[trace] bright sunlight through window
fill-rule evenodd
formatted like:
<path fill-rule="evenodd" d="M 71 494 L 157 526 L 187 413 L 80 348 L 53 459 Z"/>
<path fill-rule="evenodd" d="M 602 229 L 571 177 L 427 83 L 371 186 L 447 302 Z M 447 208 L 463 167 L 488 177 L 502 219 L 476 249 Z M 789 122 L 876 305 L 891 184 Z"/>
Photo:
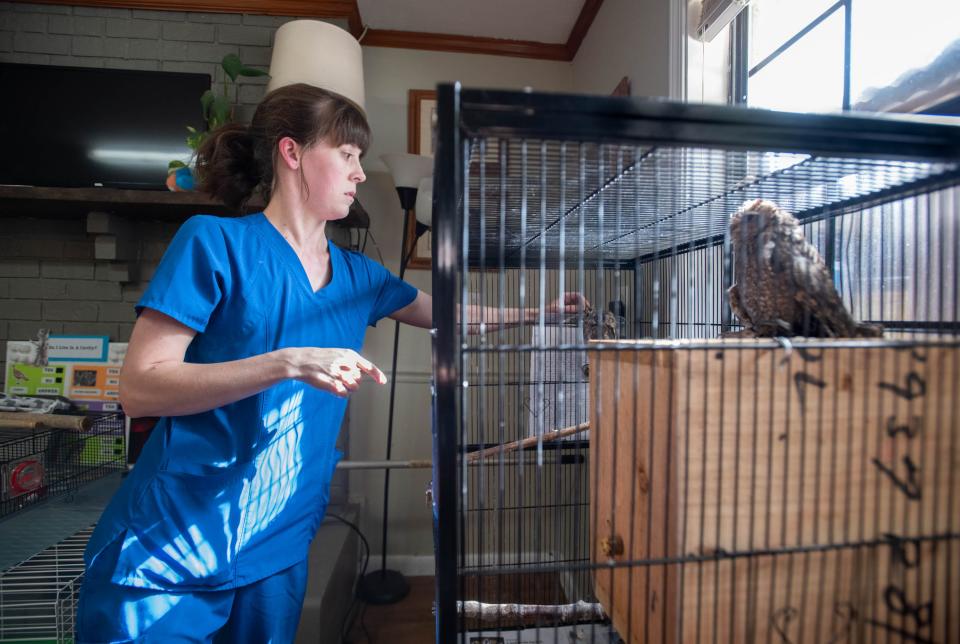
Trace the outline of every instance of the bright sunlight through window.
<path fill-rule="evenodd" d="M 748 102 L 751 106 L 782 110 L 828 112 L 841 110 L 843 105 L 844 39 L 845 19 L 843 3 L 827 0 L 754 0 L 750 6 L 749 63 Z M 852 106 L 874 90 L 892 85 L 906 73 L 929 66 L 951 43 L 960 38 L 960 2 L 956 0 L 915 0 L 907 4 L 901 0 L 851 0 L 851 56 L 850 101 Z M 820 17 L 821 21 L 782 51 L 776 51 Z"/>

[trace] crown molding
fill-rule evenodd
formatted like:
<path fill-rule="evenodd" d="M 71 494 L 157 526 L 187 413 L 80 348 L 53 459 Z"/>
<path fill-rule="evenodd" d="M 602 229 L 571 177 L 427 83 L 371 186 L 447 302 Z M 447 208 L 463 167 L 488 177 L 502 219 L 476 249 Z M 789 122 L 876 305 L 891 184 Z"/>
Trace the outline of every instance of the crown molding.
<path fill-rule="evenodd" d="M 562 44 L 553 44 L 530 41 L 511 40 L 482 37 L 374 29 L 368 29 L 361 42 L 362 46 L 399 48 L 459 53 L 482 54 L 563 61 L 570 60 L 566 46 Z"/>
<path fill-rule="evenodd" d="M 361 41 L 361 45 L 463 53 L 484 54 L 570 62 L 574 59 L 588 31 L 603 4 L 603 0 L 585 0 L 584 4 L 566 43 L 545 43 L 534 41 L 511 40 L 482 37 L 373 29 L 368 29 Z"/>
<path fill-rule="evenodd" d="M 69 0 L 69 4 L 76 6 L 176 11 L 254 14 L 349 19 L 355 10 L 359 19 L 356 0 Z M 36 4 L 64 4 L 64 0 L 29 0 Z"/>
<path fill-rule="evenodd" d="M 569 58 L 567 60 L 573 61 L 580 47 L 600 9 L 604 0 L 585 0 L 584 4 L 566 43 L 566 47 Z"/>
<path fill-rule="evenodd" d="M 604 0 L 586 0 L 566 43 L 545 43 L 533 41 L 499 39 L 483 37 L 374 29 L 365 29 L 356 0 L 71 0 L 70 4 L 77 6 L 173 11 L 254 14 L 346 19 L 349 30 L 363 45 L 460 53 L 483 54 L 569 62 L 573 61 Z M 63 4 L 64 0 L 29 0 L 37 4 Z"/>
<path fill-rule="evenodd" d="M 352 7 L 347 18 L 349 31 L 358 41 L 362 38 L 364 29 L 363 21 L 359 9 L 357 0 L 351 0 L 352 4 Z"/>

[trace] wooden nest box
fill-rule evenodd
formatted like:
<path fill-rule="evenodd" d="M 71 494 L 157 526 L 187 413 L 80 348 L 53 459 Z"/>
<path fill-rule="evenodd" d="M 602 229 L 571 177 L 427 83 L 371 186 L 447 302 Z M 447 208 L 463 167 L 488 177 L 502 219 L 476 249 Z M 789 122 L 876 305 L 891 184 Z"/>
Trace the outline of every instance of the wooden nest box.
<path fill-rule="evenodd" d="M 590 353 L 591 547 L 596 595 L 626 642 L 840 642 L 873 641 L 960 642 L 960 458 L 960 351 L 949 342 L 925 341 L 897 347 L 885 341 L 794 343 L 789 350 L 769 341 L 719 340 L 697 342 L 635 341 L 628 344 L 596 343 Z"/>

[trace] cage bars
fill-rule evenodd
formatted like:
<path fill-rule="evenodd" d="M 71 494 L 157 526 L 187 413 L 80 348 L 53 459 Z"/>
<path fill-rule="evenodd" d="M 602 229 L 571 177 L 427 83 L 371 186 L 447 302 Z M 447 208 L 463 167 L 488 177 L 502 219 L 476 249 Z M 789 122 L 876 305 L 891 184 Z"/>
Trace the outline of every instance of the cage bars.
<path fill-rule="evenodd" d="M 455 615 L 441 589 L 455 587 L 458 601 L 541 604 L 544 594 L 556 605 L 580 599 L 577 579 L 596 582 L 627 572 L 626 583 L 611 589 L 612 600 L 650 602 L 664 582 L 683 595 L 696 587 L 695 604 L 661 602 L 652 611 L 661 623 L 630 613 L 618 627 L 627 641 L 680 641 L 709 632 L 721 642 L 742 634 L 762 640 L 793 629 L 806 638 L 832 620 L 863 631 L 869 620 L 902 630 L 895 608 L 921 589 L 951 591 L 957 527 L 947 511 L 944 524 L 922 516 L 954 507 L 953 425 L 936 420 L 924 426 L 936 439 L 917 446 L 883 443 L 880 436 L 865 436 L 853 452 L 840 446 L 860 440 L 855 414 L 903 410 L 882 393 L 864 391 L 858 398 L 816 384 L 841 380 L 850 372 L 901 372 L 914 349 L 956 351 L 957 308 L 955 203 L 960 143 L 956 128 L 852 117 L 825 117 L 586 98 L 464 90 L 446 85 L 440 89 L 439 140 L 460 143 L 438 148 L 437 257 L 447 249 L 458 256 L 435 262 L 435 297 L 459 295 L 460 324 L 445 329 L 438 319 L 434 364 L 460 371 L 437 373 L 438 487 L 444 486 L 443 468 L 457 472 L 457 495 L 438 505 L 438 641 L 464 641 L 472 623 Z M 838 291 L 856 317 L 885 323 L 885 340 L 814 340 L 802 343 L 762 341 L 722 347 L 725 369 L 715 371 L 718 332 L 736 328 L 724 295 L 733 277 L 726 220 L 745 198 L 770 197 L 799 216 L 806 236 L 829 262 Z M 946 543 L 946 566 L 922 570 L 904 586 L 873 599 L 868 616 L 809 595 L 815 584 L 826 583 L 837 594 L 847 586 L 835 570 L 900 542 L 875 536 L 886 524 L 865 508 L 880 499 L 904 525 L 932 521 L 933 529 L 909 538 L 911 544 Z M 580 353 L 590 347 L 591 386 L 646 392 L 657 403 L 644 409 L 630 396 L 591 406 L 590 440 L 549 445 L 544 417 L 529 405 L 570 379 L 546 377 L 544 356 Z M 647 473 L 643 495 L 614 488 L 629 510 L 610 518 L 639 549 L 618 560 L 597 560 L 586 554 L 603 541 L 596 529 L 601 504 L 589 502 L 584 483 L 596 490 L 601 472 L 582 458 L 595 459 L 601 419 L 627 431 L 611 434 L 614 457 L 606 474 L 635 473 L 636 459 L 681 471 L 679 479 Z M 545 344 L 546 304 L 573 285 L 603 311 L 615 299 L 627 303 L 629 334 L 669 343 Z M 919 510 L 878 477 L 869 488 L 856 482 L 883 470 L 869 459 L 882 444 L 895 464 L 907 454 L 933 464 L 934 503 Z M 510 308 L 536 308 L 534 317 L 511 330 L 468 337 L 464 315 L 475 301 L 503 319 Z M 495 467 L 466 468 L 476 451 L 532 438 L 533 449 L 508 460 L 499 449 Z M 689 351 L 691 358 L 677 371 L 622 370 L 632 360 L 661 360 L 665 349 Z M 704 471 L 714 440 L 727 470 L 743 472 L 747 485 L 716 470 L 706 479 L 689 478 L 695 463 Z M 729 505 L 745 522 L 723 521 L 682 509 L 694 500 Z M 787 432 L 817 439 L 784 444 L 778 459 L 764 463 L 759 451 L 779 445 L 780 421 Z M 496 632 L 558 627 L 539 616 L 529 625 L 497 616 Z M 693 411 L 719 423 L 717 437 L 698 436 Z M 710 392 L 710 416 L 697 393 L 683 387 L 697 377 Z M 763 592 L 784 605 L 760 625 Z M 945 416 L 940 400 L 906 404 L 906 415 L 934 405 L 933 418 Z M 670 550 L 673 539 L 699 539 L 699 552 Z M 814 513 L 807 523 L 789 523 L 782 507 Z M 748 593 L 744 607 L 723 601 L 724 592 Z M 609 359 L 615 369 L 603 379 L 592 367 Z M 731 543 L 711 552 L 705 539 L 718 543 L 729 531 Z M 767 398 L 771 384 L 782 387 L 782 401 Z M 644 425 L 659 430 L 640 441 Z M 659 494 L 661 507 L 640 499 Z M 676 410 L 658 417 L 656 404 Z M 747 582 L 765 574 L 769 583 Z"/>

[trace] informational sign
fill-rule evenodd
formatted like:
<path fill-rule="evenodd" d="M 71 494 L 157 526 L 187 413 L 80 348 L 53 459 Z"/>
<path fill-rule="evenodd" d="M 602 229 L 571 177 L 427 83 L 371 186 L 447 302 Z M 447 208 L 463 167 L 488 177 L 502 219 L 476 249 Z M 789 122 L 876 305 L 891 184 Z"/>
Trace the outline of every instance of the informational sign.
<path fill-rule="evenodd" d="M 67 367 L 61 364 L 41 367 L 20 363 L 7 363 L 5 393 L 28 396 L 39 395 L 50 395 L 65 396 Z"/>
<path fill-rule="evenodd" d="M 47 347 L 47 360 L 52 361 L 91 362 L 107 362 L 109 340 L 108 336 L 79 336 L 51 335 L 48 340 Z"/>
<path fill-rule="evenodd" d="M 69 397 L 74 400 L 117 400 L 119 396 L 119 385 L 120 367 L 116 365 L 92 364 L 75 364 L 71 370 L 71 380 L 69 390 Z"/>
<path fill-rule="evenodd" d="M 588 408 L 589 397 L 586 353 L 582 351 L 550 351 L 550 346 L 583 344 L 583 333 L 579 326 L 565 326 L 547 325 L 542 328 L 534 326 L 532 330 L 532 344 L 548 350 L 532 352 L 528 395 L 524 402 L 528 412 L 529 436 L 536 436 L 587 422 L 589 417 Z M 560 440 L 586 440 L 589 436 L 589 429 L 578 435 L 567 437 Z"/>
<path fill-rule="evenodd" d="M 52 336 L 47 346 L 48 366 L 38 366 L 34 365 L 40 352 L 37 341 L 11 341 L 7 343 L 5 393 L 17 395 L 52 395 L 65 396 L 78 404 L 81 408 L 91 411 L 115 411 L 120 409 L 119 396 L 120 370 L 127 347 L 127 343 L 109 343 L 105 337 L 74 336 Z M 64 357 L 71 354 L 78 357 L 70 359 Z M 91 360 L 95 354 L 98 358 Z"/>

